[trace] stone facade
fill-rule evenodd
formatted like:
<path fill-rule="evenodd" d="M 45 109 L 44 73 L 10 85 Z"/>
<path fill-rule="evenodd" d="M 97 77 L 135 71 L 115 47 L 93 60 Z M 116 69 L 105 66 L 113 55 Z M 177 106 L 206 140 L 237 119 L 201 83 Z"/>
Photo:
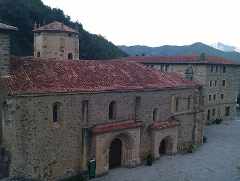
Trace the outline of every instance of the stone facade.
<path fill-rule="evenodd" d="M 172 154 L 177 152 L 177 147 L 180 150 L 185 149 L 193 143 L 202 144 L 203 128 L 203 115 L 200 108 L 199 102 L 193 101 L 198 99 L 200 94 L 198 89 L 189 88 L 185 89 L 139 92 L 125 92 L 120 93 L 116 92 L 88 94 L 60 94 L 41 96 L 42 95 L 9 97 L 4 98 L 6 101 L 3 111 L 5 116 L 2 116 L 3 131 L 3 145 L 11 155 L 10 175 L 15 176 L 21 176 L 37 178 L 44 180 L 54 180 L 66 176 L 77 173 L 87 168 L 87 161 L 92 157 L 96 158 L 97 164 L 96 171 L 98 175 L 107 173 L 109 169 L 109 148 L 112 140 L 119 138 L 122 142 L 122 157 L 121 166 L 133 167 L 139 164 L 145 159 L 147 154 L 152 153 L 156 159 L 160 156 L 158 151 L 161 140 L 170 138 L 166 149 L 166 153 Z M 112 130 L 105 132 L 95 134 L 92 130 L 97 126 L 107 124 L 118 124 L 127 120 L 135 120 L 135 118 L 139 118 L 135 121 L 141 122 L 141 126 Z M 156 121 L 164 121 L 173 116 L 178 122 L 177 126 L 171 128 L 151 129 L 153 122 L 153 110 L 158 107 L 158 115 Z M 109 120 L 109 104 L 114 100 L 117 106 L 116 117 L 114 120 Z M 53 106 L 55 102 L 60 103 L 61 107 L 58 122 L 53 122 Z M 176 113 L 173 108 L 175 104 L 173 100 L 177 95 L 179 99 L 179 109 Z M 87 100 L 88 104 L 87 119 L 83 108 L 83 102 Z M 136 108 L 136 96 L 141 99 L 138 110 Z M 191 102 L 189 108 L 187 96 L 192 96 Z"/>
<path fill-rule="evenodd" d="M 0 30 L 0 69 L 1 75 L 7 75 L 9 71 L 8 69 L 9 67 L 10 51 L 10 38 L 9 33 L 5 32 L 1 32 Z"/>
<path fill-rule="evenodd" d="M 228 120 L 234 119 L 236 115 L 236 104 L 237 98 L 239 91 L 239 65 L 232 65 L 210 64 L 199 64 L 191 63 L 187 64 L 187 63 L 183 64 L 175 63 L 157 63 L 153 64 L 143 63 L 148 66 L 155 68 L 160 71 L 175 72 L 181 73 L 185 77 L 186 70 L 190 67 L 193 71 L 193 80 L 197 81 L 203 86 L 202 91 L 202 95 L 204 100 L 205 114 L 205 120 L 210 123 L 217 119 Z M 222 82 L 225 81 L 225 83 Z"/>
<path fill-rule="evenodd" d="M 58 22 L 54 22 L 54 23 L 49 24 L 34 30 L 34 57 L 47 59 L 66 60 L 70 59 L 77 60 L 79 59 L 79 39 L 78 32 Z"/>

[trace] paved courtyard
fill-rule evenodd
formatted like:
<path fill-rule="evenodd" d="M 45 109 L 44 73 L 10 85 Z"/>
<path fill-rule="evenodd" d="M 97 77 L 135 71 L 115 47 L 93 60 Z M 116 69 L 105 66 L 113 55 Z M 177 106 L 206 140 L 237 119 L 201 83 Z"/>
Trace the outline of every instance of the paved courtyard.
<path fill-rule="evenodd" d="M 94 179 L 94 181 L 240 181 L 240 121 L 233 121 L 228 123 L 229 124 L 224 123 L 220 125 L 213 125 L 206 128 L 205 134 L 208 138 L 208 142 L 200 147 L 195 153 L 191 154 L 180 154 L 173 156 L 167 156 L 161 157 L 161 159 L 155 162 L 152 167 L 142 166 L 132 169 L 122 168 L 114 169 L 110 171 L 108 175 Z"/>

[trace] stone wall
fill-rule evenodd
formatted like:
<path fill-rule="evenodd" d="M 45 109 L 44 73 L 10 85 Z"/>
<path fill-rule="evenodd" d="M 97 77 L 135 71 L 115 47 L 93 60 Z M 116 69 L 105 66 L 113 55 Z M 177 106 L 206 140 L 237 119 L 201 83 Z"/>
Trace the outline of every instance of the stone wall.
<path fill-rule="evenodd" d="M 152 145 L 149 127 L 153 122 L 153 110 L 158 107 L 158 120 L 164 121 L 174 115 L 181 125 L 178 128 L 178 145 L 192 144 L 192 134 L 194 122 L 195 109 L 192 100 L 190 109 L 187 108 L 187 96 L 199 96 L 197 91 L 193 89 L 179 89 L 177 90 L 172 90 L 145 92 L 116 92 L 89 94 L 64 94 L 27 96 L 9 97 L 7 100 L 8 109 L 6 111 L 7 118 L 3 122 L 4 127 L 3 138 L 3 145 L 11 154 L 10 176 L 11 175 L 39 178 L 43 180 L 51 180 L 76 173 L 82 170 L 86 169 L 86 157 L 90 158 L 86 151 L 89 150 L 89 145 L 84 145 L 83 132 L 83 128 L 90 128 L 96 125 L 111 122 L 129 120 L 135 119 L 135 103 L 136 97 L 140 97 L 140 105 L 137 116 L 143 123 L 140 132 L 140 159 L 143 160 L 147 153 L 151 152 Z M 109 104 L 113 101 L 116 102 L 117 107 L 116 120 L 109 120 L 108 115 Z M 58 122 L 53 122 L 53 104 L 56 102 L 60 103 L 61 107 Z M 180 97 L 179 107 L 181 107 L 180 112 L 172 112 L 172 97 Z M 88 99 L 88 119 L 83 120 L 83 110 L 82 103 Z M 201 144 L 201 135 L 197 135 L 198 141 Z"/>
<path fill-rule="evenodd" d="M 43 58 L 50 58 L 60 60 L 67 60 L 68 58 L 68 54 L 72 52 L 73 58 L 71 59 L 78 60 L 79 58 L 79 40 L 78 35 L 71 33 L 56 33 L 42 32 L 40 33 L 35 33 L 34 36 L 34 56 L 38 58 L 38 53 L 40 53 L 40 57 Z"/>
<path fill-rule="evenodd" d="M 0 32 L 0 74 L 3 75 L 7 75 L 9 70 L 9 66 L 10 50 L 10 38 L 8 33 L 4 32 Z"/>
<path fill-rule="evenodd" d="M 176 72 L 180 73 L 185 77 L 185 72 L 187 68 L 191 66 L 193 70 L 193 79 L 199 82 L 203 87 L 202 92 L 202 96 L 204 97 L 205 117 L 206 121 L 208 117 L 208 111 L 210 111 L 210 116 L 207 122 L 210 123 L 216 119 L 229 120 L 234 119 L 236 115 L 236 102 L 237 96 L 239 92 L 239 84 L 240 84 L 238 76 L 240 67 L 232 65 L 215 65 L 205 64 L 207 65 L 199 64 L 168 64 L 168 72 Z M 225 110 L 228 107 L 230 107 L 230 115 L 226 117 Z M 161 70 L 161 64 L 157 64 L 152 67 Z M 224 87 L 222 84 L 223 79 L 226 81 L 226 85 Z M 223 72 L 223 68 L 225 66 L 227 72 Z M 211 95 L 211 101 L 209 101 L 209 95 Z M 221 98 L 222 93 L 224 96 L 224 98 Z M 210 81 L 212 82 L 212 86 L 210 86 Z M 215 100 L 213 100 L 213 96 L 215 96 Z M 213 66 L 213 71 L 211 71 L 212 67 Z M 215 81 L 217 82 L 215 87 Z M 215 115 L 213 113 L 215 109 Z"/>

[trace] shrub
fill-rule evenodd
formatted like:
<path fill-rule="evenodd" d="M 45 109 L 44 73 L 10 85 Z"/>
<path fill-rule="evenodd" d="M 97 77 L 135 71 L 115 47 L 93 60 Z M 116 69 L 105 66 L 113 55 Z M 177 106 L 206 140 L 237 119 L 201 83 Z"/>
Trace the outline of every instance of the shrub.
<path fill-rule="evenodd" d="M 192 144 L 189 146 L 188 153 L 192 153 L 196 151 L 198 147 L 196 144 Z"/>
<path fill-rule="evenodd" d="M 152 154 L 148 154 L 146 158 L 146 165 L 151 166 L 153 162 L 153 158 Z"/>

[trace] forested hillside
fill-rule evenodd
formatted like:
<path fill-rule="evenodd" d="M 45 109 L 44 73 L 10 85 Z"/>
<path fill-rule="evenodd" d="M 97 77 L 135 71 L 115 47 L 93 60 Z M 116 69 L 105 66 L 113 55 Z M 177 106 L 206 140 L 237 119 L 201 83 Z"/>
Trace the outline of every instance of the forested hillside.
<path fill-rule="evenodd" d="M 74 28 L 78 27 L 80 35 L 80 59 L 108 59 L 126 56 L 126 53 L 125 53 L 113 44 L 102 37 L 97 35 L 91 34 L 84 30 L 80 23 L 72 22 L 69 16 L 66 16 L 62 10 L 58 9 L 53 9 L 43 4 L 41 0 L 0 0 L 0 22 L 1 22 L 15 26 L 19 28 L 18 32 L 14 34 L 11 42 L 12 48 L 12 54 L 19 56 L 28 56 L 32 55 L 33 51 L 33 35 L 32 30 L 35 22 L 43 24 L 49 23 L 55 20 L 63 23 Z"/>
<path fill-rule="evenodd" d="M 167 45 L 159 47 L 136 46 L 129 46 L 131 47 L 123 46 L 119 46 L 121 49 L 131 56 L 158 56 L 175 56 L 180 55 L 178 56 L 185 55 L 200 55 L 201 53 L 205 53 L 206 55 L 217 56 L 232 60 L 238 62 L 240 62 L 240 53 L 238 52 L 225 52 L 221 51 L 209 46 L 202 43 L 195 43 L 191 45 L 181 46 L 169 46 Z"/>

